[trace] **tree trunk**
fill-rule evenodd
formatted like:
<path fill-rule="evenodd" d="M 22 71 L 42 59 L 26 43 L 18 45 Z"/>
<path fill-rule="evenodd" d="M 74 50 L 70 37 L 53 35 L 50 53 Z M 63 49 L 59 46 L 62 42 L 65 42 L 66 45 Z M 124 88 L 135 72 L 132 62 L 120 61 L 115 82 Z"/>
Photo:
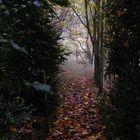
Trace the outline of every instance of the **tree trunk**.
<path fill-rule="evenodd" d="M 99 0 L 97 3 L 97 22 L 96 27 L 97 25 L 97 31 L 96 36 L 97 36 L 96 40 L 95 51 L 95 57 L 94 62 L 95 60 L 95 66 L 94 64 L 95 68 L 95 71 L 94 75 L 95 77 L 94 78 L 96 86 L 99 87 L 100 85 L 100 6 L 101 0 Z"/>
<path fill-rule="evenodd" d="M 104 16 L 102 12 L 101 16 L 100 25 L 101 30 L 100 33 L 100 63 L 99 61 L 100 65 L 100 85 L 99 86 L 100 90 L 98 91 L 100 91 L 99 95 L 100 94 L 103 92 L 104 84 L 104 58 L 103 43 L 104 29 Z M 102 11 L 103 2 L 103 0 L 100 5 Z"/>

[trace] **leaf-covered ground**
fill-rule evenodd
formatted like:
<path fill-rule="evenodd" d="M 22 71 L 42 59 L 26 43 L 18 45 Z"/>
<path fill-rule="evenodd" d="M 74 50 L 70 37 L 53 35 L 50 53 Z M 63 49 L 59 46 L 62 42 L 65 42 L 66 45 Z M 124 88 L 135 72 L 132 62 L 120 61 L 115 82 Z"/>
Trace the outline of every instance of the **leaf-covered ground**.
<path fill-rule="evenodd" d="M 65 93 L 62 98 L 62 104 L 57 108 L 57 112 L 56 116 L 57 118 L 53 123 L 52 127 L 49 134 L 47 138 L 47 140 L 106 140 L 104 132 L 105 128 L 105 127 L 101 125 L 101 118 L 102 120 L 97 104 L 96 95 L 93 91 L 92 86 L 92 81 L 91 76 L 92 78 L 92 73 L 88 70 L 87 72 L 87 70 L 79 74 L 75 72 L 76 68 L 75 66 L 74 68 L 75 70 L 68 69 L 66 66 L 65 70 L 65 74 L 64 74 L 67 81 L 67 85 Z"/>

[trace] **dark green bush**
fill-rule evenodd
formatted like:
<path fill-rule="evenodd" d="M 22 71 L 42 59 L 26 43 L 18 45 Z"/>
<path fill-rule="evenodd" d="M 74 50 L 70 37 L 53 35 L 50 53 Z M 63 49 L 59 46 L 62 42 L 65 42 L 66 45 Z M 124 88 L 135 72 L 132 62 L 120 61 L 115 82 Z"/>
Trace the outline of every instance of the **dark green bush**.
<path fill-rule="evenodd" d="M 22 124 L 23 121 L 29 113 L 29 108 L 24 106 L 24 101 L 26 105 L 29 104 L 34 103 L 33 100 L 37 101 L 36 107 L 40 104 L 41 100 L 44 96 L 44 92 L 50 93 L 50 90 L 46 89 L 44 86 L 52 87 L 53 91 L 58 80 L 57 75 L 59 71 L 59 65 L 63 63 L 65 59 L 65 51 L 58 42 L 60 38 L 60 29 L 57 29 L 55 25 L 51 24 L 55 15 L 53 11 L 47 1 L 41 0 L 1 0 L 0 3 L 0 102 L 0 136 L 10 135 L 9 127 L 19 127 L 19 124 Z M 38 83 L 39 91 L 37 89 L 34 84 L 35 82 Z M 16 104 L 18 96 L 22 100 Z M 19 119 L 15 124 L 17 118 Z M 24 100 L 21 98 L 23 96 Z M 44 100 L 42 105 L 44 105 Z M 16 111 L 18 113 L 15 115 Z M 20 111 L 17 110 L 20 109 Z"/>
<path fill-rule="evenodd" d="M 106 115 L 108 118 L 107 131 L 109 135 L 109 139 L 113 140 L 116 138 L 123 140 L 140 140 L 140 82 L 139 84 L 140 78 L 140 23 L 140 0 L 127 0 L 118 1 L 120 0 L 112 1 L 108 0 L 106 5 L 107 11 L 107 21 L 109 25 L 109 32 L 111 40 L 107 47 L 110 48 L 109 61 L 107 70 L 108 74 L 112 75 L 116 75 L 116 81 L 117 81 L 114 85 L 113 89 L 110 90 L 109 97 L 109 105 L 106 109 Z"/>

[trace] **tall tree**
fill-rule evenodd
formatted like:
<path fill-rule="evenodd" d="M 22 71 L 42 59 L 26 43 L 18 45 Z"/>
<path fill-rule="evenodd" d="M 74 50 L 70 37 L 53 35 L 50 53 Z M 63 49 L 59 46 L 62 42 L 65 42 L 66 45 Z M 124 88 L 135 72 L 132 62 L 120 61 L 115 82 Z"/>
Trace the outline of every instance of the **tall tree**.
<path fill-rule="evenodd" d="M 104 17 L 104 11 L 103 13 L 104 5 L 104 0 L 95 1 L 89 0 L 83 0 L 85 1 L 80 1 L 78 2 L 81 3 L 78 9 L 77 2 L 71 6 L 73 10 L 79 19 L 81 23 L 86 28 L 89 38 L 91 42 L 90 51 L 90 63 L 92 66 L 94 61 L 94 72 L 95 72 L 94 76 L 94 80 L 98 88 L 103 89 L 103 74 L 104 64 L 103 62 L 104 58 L 103 47 L 104 29 L 104 22 L 105 24 Z M 79 8 L 80 8 L 81 11 L 79 11 Z"/>

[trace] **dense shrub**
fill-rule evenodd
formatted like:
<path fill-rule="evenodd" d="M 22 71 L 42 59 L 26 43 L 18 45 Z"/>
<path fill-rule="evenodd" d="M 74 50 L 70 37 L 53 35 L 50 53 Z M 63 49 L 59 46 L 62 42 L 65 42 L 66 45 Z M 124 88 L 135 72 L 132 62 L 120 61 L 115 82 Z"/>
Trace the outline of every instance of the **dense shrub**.
<path fill-rule="evenodd" d="M 116 75 L 116 81 L 117 81 L 114 85 L 113 89 L 110 90 L 109 97 L 109 105 L 104 107 L 106 110 L 106 115 L 109 121 L 106 121 L 107 123 L 109 138 L 107 139 L 113 140 L 117 138 L 121 140 L 136 140 L 140 139 L 140 93 L 140 82 L 139 84 L 140 78 L 140 39 L 139 41 L 140 35 L 140 0 L 124 0 L 120 1 L 118 0 L 112 1 L 108 0 L 106 5 L 107 11 L 107 20 L 109 27 L 110 41 L 107 46 L 110 48 L 109 61 L 107 70 L 108 74 Z"/>
<path fill-rule="evenodd" d="M 58 42 L 60 38 L 60 30 L 55 28 L 52 22 L 55 15 L 54 12 L 48 3 L 43 0 L 25 0 L 1 0 L 0 3 L 0 102 L 0 137 L 11 134 L 10 127 L 19 127 L 25 119 L 29 114 L 28 107 L 25 107 L 24 103 L 36 103 L 31 101 L 35 100 L 37 102 L 36 106 L 40 105 L 43 94 L 40 92 L 50 92 L 50 87 L 54 88 L 57 81 L 57 75 L 59 71 L 59 65 L 62 64 L 65 59 L 64 57 L 65 53 L 63 49 Z M 21 98 L 23 96 L 24 100 Z"/>

